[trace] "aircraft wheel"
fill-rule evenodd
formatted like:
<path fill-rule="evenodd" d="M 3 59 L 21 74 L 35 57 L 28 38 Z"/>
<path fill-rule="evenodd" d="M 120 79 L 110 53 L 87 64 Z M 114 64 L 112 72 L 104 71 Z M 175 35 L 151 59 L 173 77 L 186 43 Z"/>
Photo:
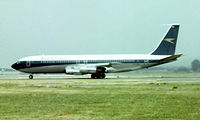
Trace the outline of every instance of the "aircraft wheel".
<path fill-rule="evenodd" d="M 105 78 L 105 74 L 103 73 L 99 73 L 101 74 L 97 74 L 97 78 L 100 79 L 104 79 Z"/>
<path fill-rule="evenodd" d="M 103 79 L 107 76 L 103 73 L 97 73 L 95 74 L 91 74 L 91 78 L 93 79 L 97 78 L 98 79 Z"/>
<path fill-rule="evenodd" d="M 91 78 L 94 79 L 96 78 L 96 74 L 91 74 Z"/>
<path fill-rule="evenodd" d="M 101 75 L 102 80 L 103 79 L 107 76 L 103 73 Z"/>
<path fill-rule="evenodd" d="M 29 79 L 33 79 L 33 75 L 29 75 Z"/>
<path fill-rule="evenodd" d="M 96 74 L 96 78 L 98 79 L 101 79 L 101 74 Z"/>

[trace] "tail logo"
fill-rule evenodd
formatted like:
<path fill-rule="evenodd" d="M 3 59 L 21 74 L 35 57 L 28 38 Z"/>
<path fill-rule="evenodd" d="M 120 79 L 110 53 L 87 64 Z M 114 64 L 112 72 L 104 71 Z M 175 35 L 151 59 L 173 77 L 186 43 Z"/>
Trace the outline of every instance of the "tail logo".
<path fill-rule="evenodd" d="M 170 43 L 174 44 L 174 42 L 171 42 L 175 39 L 173 38 L 167 38 L 163 40 L 166 41 Z"/>

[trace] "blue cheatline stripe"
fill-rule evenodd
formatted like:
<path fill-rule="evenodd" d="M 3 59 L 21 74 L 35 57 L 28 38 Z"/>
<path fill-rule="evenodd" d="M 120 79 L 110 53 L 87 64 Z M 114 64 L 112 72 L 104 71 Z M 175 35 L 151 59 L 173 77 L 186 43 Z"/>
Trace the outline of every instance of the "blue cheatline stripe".
<path fill-rule="evenodd" d="M 19 61 L 16 63 L 17 65 L 16 69 L 21 69 L 33 67 L 40 67 L 44 66 L 57 65 L 64 65 L 68 66 L 66 65 L 77 64 L 90 64 L 105 63 L 115 63 L 113 62 L 118 63 L 157 63 L 160 61 L 158 60 L 77 60 L 79 61 L 75 60 L 68 60 L 66 61 L 20 61 L 19 63 Z"/>

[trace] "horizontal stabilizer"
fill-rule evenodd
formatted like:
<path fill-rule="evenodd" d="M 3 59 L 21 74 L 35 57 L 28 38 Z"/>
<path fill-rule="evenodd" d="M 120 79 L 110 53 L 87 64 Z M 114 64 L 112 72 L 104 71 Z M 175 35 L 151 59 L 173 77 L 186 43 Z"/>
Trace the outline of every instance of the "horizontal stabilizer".
<path fill-rule="evenodd" d="M 181 55 L 182 57 L 182 54 L 176 54 L 178 55 L 173 55 L 169 57 L 165 58 L 161 60 L 161 63 L 171 62 L 177 60 L 177 57 L 178 59 Z"/>
<path fill-rule="evenodd" d="M 181 55 L 182 57 L 182 54 L 176 54 L 178 55 L 173 55 L 160 60 L 161 61 L 156 64 L 151 65 L 143 67 L 143 68 L 147 68 L 159 65 L 166 63 L 172 62 L 177 60 L 177 57 L 178 59 Z"/>

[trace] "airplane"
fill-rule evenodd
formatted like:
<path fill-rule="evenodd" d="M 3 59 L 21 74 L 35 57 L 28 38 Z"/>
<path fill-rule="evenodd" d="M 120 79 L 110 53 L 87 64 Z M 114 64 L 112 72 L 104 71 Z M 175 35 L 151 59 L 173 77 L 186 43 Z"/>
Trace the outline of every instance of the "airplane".
<path fill-rule="evenodd" d="M 147 54 L 127 54 L 105 55 L 49 55 L 31 56 L 23 58 L 19 60 L 11 66 L 14 69 L 25 73 L 29 73 L 29 79 L 33 79 L 33 74 L 45 73 L 63 73 L 71 75 L 78 75 L 91 74 L 91 78 L 94 79 L 101 79 L 105 78 L 107 73 L 113 73 L 126 72 L 138 70 L 155 66 L 175 61 L 183 54 L 175 54 L 175 52 L 177 40 L 179 28 L 180 24 L 171 24 L 167 32 L 156 48 L 151 53 Z"/>

